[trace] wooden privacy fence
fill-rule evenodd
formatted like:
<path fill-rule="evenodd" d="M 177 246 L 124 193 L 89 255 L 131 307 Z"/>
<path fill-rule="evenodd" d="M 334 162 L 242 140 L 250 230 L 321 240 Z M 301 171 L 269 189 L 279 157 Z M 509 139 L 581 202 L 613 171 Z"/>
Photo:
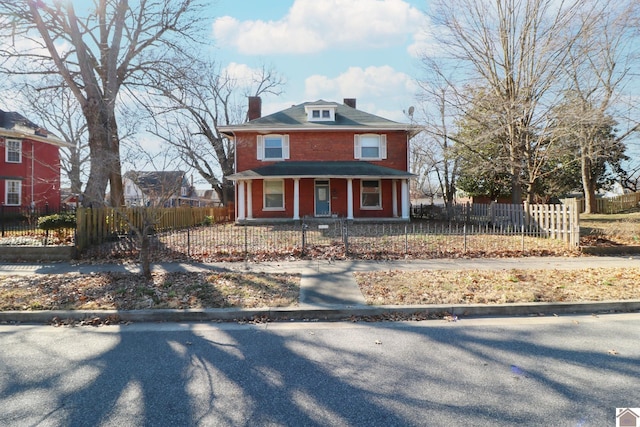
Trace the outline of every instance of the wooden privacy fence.
<path fill-rule="evenodd" d="M 468 203 L 454 206 L 446 210 L 443 206 L 441 215 L 434 217 L 437 219 L 489 226 L 510 228 L 514 230 L 526 229 L 527 233 L 534 232 L 543 237 L 563 240 L 573 246 L 579 246 L 579 209 L 576 199 L 567 199 L 564 204 L 530 204 L 526 202 L 522 204 L 502 204 L 498 203 L 484 204 L 476 204 Z M 412 212 L 418 211 L 412 208 Z M 425 210 L 420 208 L 420 212 Z"/>
<path fill-rule="evenodd" d="M 225 207 L 188 207 L 166 208 L 147 208 L 143 207 L 127 208 L 78 208 L 77 215 L 76 247 L 80 250 L 124 235 L 133 234 L 135 228 L 142 230 L 145 223 L 150 221 L 154 224 L 153 229 L 158 232 L 185 228 L 208 223 L 217 223 L 231 221 L 234 215 L 234 206 Z"/>
<path fill-rule="evenodd" d="M 596 199 L 596 213 L 609 214 L 613 214 L 623 212 L 638 207 L 640 204 L 640 192 L 627 194 L 611 197 Z M 585 200 L 581 198 L 577 199 L 579 211 L 584 213 L 585 209 Z M 565 200 L 575 200 L 573 199 L 565 199 L 561 201 L 565 204 Z"/>

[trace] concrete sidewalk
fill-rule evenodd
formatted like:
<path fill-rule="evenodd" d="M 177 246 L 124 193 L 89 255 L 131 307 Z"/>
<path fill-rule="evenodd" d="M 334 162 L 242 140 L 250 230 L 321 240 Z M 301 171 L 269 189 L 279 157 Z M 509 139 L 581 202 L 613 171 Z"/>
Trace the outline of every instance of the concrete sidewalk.
<path fill-rule="evenodd" d="M 0 321 L 45 322 L 54 317 L 67 318 L 105 317 L 111 314 L 119 316 L 122 320 L 141 321 L 180 321 L 231 320 L 257 318 L 284 319 L 312 319 L 335 320 L 361 316 L 374 316 L 392 313 L 410 314 L 415 313 L 446 313 L 458 315 L 513 315 L 640 310 L 640 301 L 618 301 L 602 303 L 534 303 L 530 304 L 429 306 L 368 306 L 354 278 L 353 272 L 401 270 L 540 269 L 569 269 L 631 267 L 640 267 L 640 256 L 578 257 L 548 257 L 445 259 L 389 261 L 349 261 L 303 260 L 256 263 L 165 263 L 153 265 L 153 271 L 179 272 L 208 271 L 258 272 L 273 273 L 301 273 L 301 286 L 299 303 L 297 307 L 254 309 L 163 310 L 114 311 L 24 312 L 0 312 Z M 119 272 L 140 273 L 138 264 L 77 264 L 64 262 L 48 264 L 18 264 L 0 263 L 0 275 L 61 274 L 72 272 L 87 274 L 98 272 Z"/>

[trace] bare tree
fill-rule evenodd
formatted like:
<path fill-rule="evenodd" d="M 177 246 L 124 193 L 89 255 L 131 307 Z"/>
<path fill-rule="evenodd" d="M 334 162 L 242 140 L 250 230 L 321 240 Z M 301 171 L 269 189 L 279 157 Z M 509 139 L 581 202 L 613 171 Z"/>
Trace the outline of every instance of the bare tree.
<path fill-rule="evenodd" d="M 61 168 L 66 175 L 70 185 L 71 193 L 75 195 L 82 195 L 83 185 L 86 180 L 87 167 L 89 162 L 89 155 L 86 123 L 76 99 L 70 91 L 58 84 L 53 84 L 51 90 L 38 90 L 28 83 L 20 90 L 24 98 L 24 109 L 30 116 L 37 117 L 39 123 L 42 123 L 44 127 L 56 134 L 62 139 L 72 144 L 69 148 L 65 147 L 61 151 Z"/>
<path fill-rule="evenodd" d="M 258 96 L 266 94 L 279 95 L 283 84 L 282 78 L 272 69 L 264 66 L 249 76 L 248 81 L 241 81 L 224 70 L 220 70 L 215 64 L 203 62 L 197 63 L 192 62 L 181 67 L 166 67 L 157 76 L 158 80 L 153 82 L 150 89 L 155 89 L 160 97 L 146 101 L 150 110 L 154 112 L 154 127 L 149 131 L 176 149 L 184 163 L 197 171 L 211 186 L 224 204 L 234 200 L 234 185 L 226 178 L 234 172 L 235 153 L 233 145 L 229 139 L 218 131 L 219 126 L 242 123 L 246 118 L 247 96 Z"/>
<path fill-rule="evenodd" d="M 193 37 L 203 18 L 194 0 L 139 0 L 132 5 L 126 0 L 95 0 L 84 16 L 77 15 L 73 2 L 55 2 L 50 6 L 39 0 L 0 2 L 0 33 L 3 37 L 0 56 L 3 60 L 2 71 L 10 75 L 34 76 L 60 75 L 79 103 L 86 121 L 91 161 L 91 167 L 84 195 L 84 205 L 103 205 L 108 182 L 111 189 L 111 205 L 118 206 L 122 204 L 123 198 L 120 157 L 120 142 L 115 111 L 121 88 L 133 78 L 143 76 L 147 71 L 155 69 L 166 57 L 168 52 L 181 53 L 188 43 L 197 43 L 197 38 Z"/>
<path fill-rule="evenodd" d="M 574 21 L 582 1 L 576 0 L 559 3 L 553 0 L 498 0 L 490 2 L 482 0 L 437 0 L 433 6 L 432 22 L 440 26 L 440 42 L 447 53 L 439 57 L 423 56 L 423 63 L 432 75 L 448 80 L 443 71 L 456 66 L 457 81 L 451 87 L 468 88 L 483 88 L 493 101 L 491 107 L 501 128 L 489 130 L 504 135 L 508 154 L 506 166 L 511 177 L 512 199 L 514 203 L 521 203 L 524 185 L 529 199 L 533 197 L 535 177 L 544 164 L 544 152 L 547 142 L 548 111 L 557 95 L 556 89 L 562 67 L 567 62 L 568 51 L 580 30 Z M 470 106 L 461 105 L 461 111 L 470 111 L 478 101 L 486 103 L 486 97 L 466 96 L 459 91 L 459 99 Z"/>
<path fill-rule="evenodd" d="M 596 197 L 597 183 L 605 163 L 619 161 L 624 150 L 623 141 L 640 127 L 636 121 L 623 135 L 618 136 L 614 135 L 614 128 L 617 124 L 613 116 L 623 90 L 629 81 L 629 72 L 637 65 L 638 53 L 637 41 L 638 31 L 637 24 L 640 14 L 640 5 L 635 1 L 622 2 L 618 0 L 599 1 L 597 14 L 580 14 L 582 31 L 569 52 L 569 59 L 563 69 L 569 81 L 565 100 L 556 111 L 558 137 L 568 139 L 574 142 L 573 146 L 579 154 L 586 213 L 596 212 Z"/>
<path fill-rule="evenodd" d="M 422 182 L 421 187 L 430 187 L 429 181 L 435 179 L 439 192 L 442 196 L 447 208 L 453 205 L 456 193 L 456 181 L 459 171 L 459 161 L 455 153 L 455 139 L 451 131 L 455 126 L 454 120 L 457 109 L 456 102 L 456 92 L 447 81 L 441 79 L 425 82 L 419 82 L 424 92 L 420 95 L 422 106 L 420 110 L 424 124 L 422 127 L 423 135 L 412 139 L 412 152 L 414 171 L 418 176 L 418 182 Z M 426 104 L 430 104 L 434 108 L 428 108 Z M 420 169 L 414 168 L 421 165 Z"/>

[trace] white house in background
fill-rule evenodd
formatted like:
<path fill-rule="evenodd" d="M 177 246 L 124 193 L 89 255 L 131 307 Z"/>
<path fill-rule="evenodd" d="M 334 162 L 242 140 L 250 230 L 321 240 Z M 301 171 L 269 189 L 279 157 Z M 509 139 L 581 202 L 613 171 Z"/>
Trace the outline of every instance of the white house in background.
<path fill-rule="evenodd" d="M 200 201 L 195 190 L 187 178 L 186 173 L 182 171 L 128 171 L 123 176 L 124 197 L 126 206 L 137 206 L 160 205 L 166 207 L 189 206 L 200 206 Z"/>

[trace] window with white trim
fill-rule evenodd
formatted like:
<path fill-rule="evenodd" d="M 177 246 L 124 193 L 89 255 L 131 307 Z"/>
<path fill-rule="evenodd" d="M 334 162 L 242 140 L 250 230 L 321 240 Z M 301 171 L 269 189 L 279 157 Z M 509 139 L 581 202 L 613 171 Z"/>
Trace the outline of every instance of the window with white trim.
<path fill-rule="evenodd" d="M 315 122 L 320 121 L 336 121 L 336 110 L 337 106 L 329 104 L 325 105 L 319 105 L 305 105 L 305 111 L 307 115 L 307 120 Z"/>
<path fill-rule="evenodd" d="M 354 137 L 354 155 L 355 159 L 368 160 L 382 160 L 387 158 L 387 150 L 386 135 L 372 134 L 356 134 Z"/>
<path fill-rule="evenodd" d="M 257 157 L 259 160 L 270 161 L 277 161 L 284 160 L 289 158 L 289 139 L 288 135 L 259 135 L 257 138 Z"/>
<path fill-rule="evenodd" d="M 284 180 L 263 180 L 264 206 L 263 210 L 284 210 Z"/>
<path fill-rule="evenodd" d="M 22 141 L 20 140 L 7 139 L 5 146 L 5 161 L 8 163 L 22 163 Z"/>
<path fill-rule="evenodd" d="M 361 180 L 361 209 L 381 209 L 381 185 L 379 180 Z"/>
<path fill-rule="evenodd" d="M 21 199 L 21 180 L 6 180 L 5 183 L 5 205 L 10 206 L 19 206 Z"/>

